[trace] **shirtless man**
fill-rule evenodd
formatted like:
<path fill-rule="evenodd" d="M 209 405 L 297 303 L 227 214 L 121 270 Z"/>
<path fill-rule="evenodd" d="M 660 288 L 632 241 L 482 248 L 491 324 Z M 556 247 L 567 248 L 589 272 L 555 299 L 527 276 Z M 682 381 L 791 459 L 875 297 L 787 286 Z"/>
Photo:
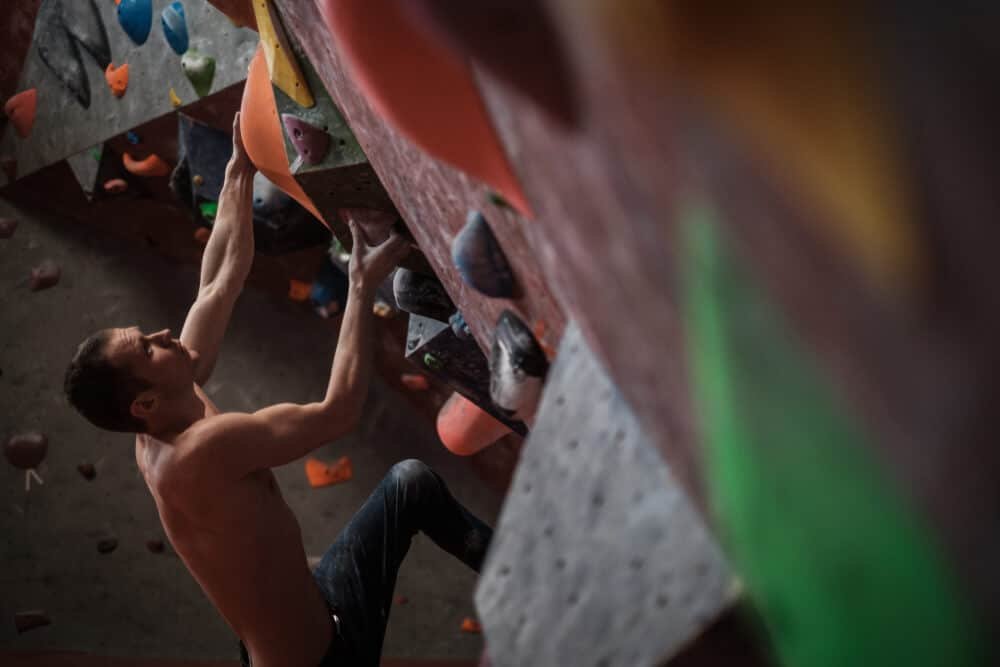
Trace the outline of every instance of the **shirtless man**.
<path fill-rule="evenodd" d="M 475 570 L 480 568 L 492 531 L 455 501 L 440 478 L 423 463 L 412 459 L 395 465 L 330 547 L 313 573 L 308 570 L 298 521 L 284 501 L 270 468 L 295 460 L 356 428 L 371 376 L 374 334 L 372 310 L 375 290 L 407 251 L 407 244 L 396 233 L 378 247 L 369 247 L 355 224 L 351 224 L 354 246 L 350 264 L 350 288 L 326 396 L 311 404 L 277 404 L 249 414 L 221 413 L 201 389 L 213 369 L 230 315 L 251 266 L 254 250 L 251 204 L 254 168 L 241 143 L 238 114 L 234 122 L 234 152 L 227 169 L 213 231 L 204 253 L 198 294 L 177 340 L 168 329 L 147 335 L 135 327 L 100 330 L 81 344 L 66 373 L 65 389 L 70 402 L 98 428 L 136 433 L 135 458 L 157 506 L 166 535 L 200 586 L 241 640 L 242 663 L 260 667 L 290 667 L 322 665 L 378 665 L 397 572 L 414 534 L 419 530 Z"/>

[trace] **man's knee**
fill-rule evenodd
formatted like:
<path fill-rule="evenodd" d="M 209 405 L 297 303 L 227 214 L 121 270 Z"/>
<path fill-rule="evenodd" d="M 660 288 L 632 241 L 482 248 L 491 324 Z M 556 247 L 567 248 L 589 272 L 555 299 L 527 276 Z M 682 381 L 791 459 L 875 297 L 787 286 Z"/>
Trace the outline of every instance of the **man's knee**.
<path fill-rule="evenodd" d="M 389 475 L 398 483 L 409 485 L 414 484 L 418 484 L 426 480 L 433 479 L 435 475 L 430 468 L 423 462 L 417 459 L 408 459 L 397 463 L 390 470 Z"/>

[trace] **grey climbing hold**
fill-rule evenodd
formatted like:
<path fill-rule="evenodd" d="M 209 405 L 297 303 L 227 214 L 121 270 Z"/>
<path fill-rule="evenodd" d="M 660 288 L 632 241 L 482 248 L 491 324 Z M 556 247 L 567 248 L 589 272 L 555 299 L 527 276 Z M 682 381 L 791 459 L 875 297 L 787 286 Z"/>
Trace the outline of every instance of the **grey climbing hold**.
<path fill-rule="evenodd" d="M 291 114 L 281 114 L 282 122 L 289 139 L 295 148 L 303 163 L 310 165 L 316 165 L 323 161 L 329 149 L 331 138 L 327 132 Z"/>
<path fill-rule="evenodd" d="M 531 417 L 536 409 L 549 365 L 544 353 L 531 331 L 513 312 L 504 309 L 497 323 L 490 358 L 490 395 L 495 405 L 510 417 L 522 419 Z"/>
<path fill-rule="evenodd" d="M 61 13 L 63 24 L 69 35 L 93 57 L 102 71 L 106 69 L 112 60 L 111 49 L 107 32 L 100 11 L 96 5 L 95 0 L 62 0 Z"/>
<path fill-rule="evenodd" d="M 97 544 L 97 551 L 102 554 L 107 554 L 113 552 L 118 547 L 118 539 L 112 536 L 108 536 L 100 539 Z"/>
<path fill-rule="evenodd" d="M 479 211 L 471 211 L 463 228 L 455 237 L 452 244 L 452 260 L 465 281 L 471 286 L 485 295 L 496 298 L 509 298 L 514 296 L 515 282 L 508 261 L 487 222 Z"/>
<path fill-rule="evenodd" d="M 5 239 L 12 237 L 18 226 L 18 220 L 11 218 L 0 218 L 0 238 Z"/>
<path fill-rule="evenodd" d="M 396 270 L 393 281 L 393 289 L 394 297 L 399 308 L 407 312 L 428 317 L 446 323 L 455 309 L 454 304 L 436 277 L 430 276 L 404 268 Z"/>
<path fill-rule="evenodd" d="M 253 186 L 253 211 L 255 216 L 264 217 L 275 215 L 285 210 L 293 202 L 292 198 L 279 188 L 259 171 L 254 175 Z"/>
<path fill-rule="evenodd" d="M 46 457 L 48 446 L 48 440 L 44 434 L 37 432 L 26 432 L 13 435 L 7 440 L 4 446 L 4 454 L 9 463 L 14 467 L 24 470 L 37 468 Z"/>
<path fill-rule="evenodd" d="M 215 58 L 191 48 L 184 54 L 181 60 L 181 65 L 184 72 L 198 96 L 203 97 L 209 94 L 211 90 L 216 68 Z"/>
<path fill-rule="evenodd" d="M 60 278 L 61 272 L 57 264 L 52 259 L 46 259 L 31 270 L 29 286 L 32 291 L 37 291 L 49 288 L 57 284 Z"/>

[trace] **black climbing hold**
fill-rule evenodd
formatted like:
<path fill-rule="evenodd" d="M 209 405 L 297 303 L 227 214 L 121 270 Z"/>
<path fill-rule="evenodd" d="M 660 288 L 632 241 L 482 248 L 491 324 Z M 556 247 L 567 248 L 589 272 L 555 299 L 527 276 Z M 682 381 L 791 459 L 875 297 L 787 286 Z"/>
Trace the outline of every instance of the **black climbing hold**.
<path fill-rule="evenodd" d="M 393 281 L 393 287 L 394 297 L 399 308 L 410 313 L 421 315 L 446 323 L 455 309 L 454 304 L 441 284 L 435 277 L 412 271 L 401 267 L 396 271 Z"/>
<path fill-rule="evenodd" d="M 146 546 L 149 551 L 156 554 L 163 553 L 165 549 L 164 541 L 157 539 L 151 539 L 146 541 Z"/>
<path fill-rule="evenodd" d="M 497 323 L 490 358 L 490 395 L 495 405 L 512 418 L 523 419 L 531 417 L 535 412 L 549 364 L 543 351 L 530 330 L 512 311 L 504 310 Z"/>
<path fill-rule="evenodd" d="M 61 0 L 61 13 L 63 24 L 71 37 L 93 57 L 102 71 L 107 69 L 112 60 L 111 48 L 107 32 L 100 11 L 96 5 L 95 0 Z"/>
<path fill-rule="evenodd" d="M 88 481 L 92 481 L 96 476 L 96 467 L 91 463 L 86 462 L 78 464 L 77 469 L 81 476 Z"/>
<path fill-rule="evenodd" d="M 107 554 L 112 552 L 118 547 L 118 540 L 112 536 L 108 536 L 99 540 L 97 544 L 97 551 L 102 554 Z"/>
<path fill-rule="evenodd" d="M 4 454 L 10 464 L 17 468 L 24 470 L 37 468 L 45 458 L 47 453 L 48 443 L 47 437 L 43 434 L 38 432 L 27 432 L 11 436 L 4 445 Z"/>
<path fill-rule="evenodd" d="M 509 298 L 514 296 L 515 283 L 514 277 L 503 251 L 482 214 L 477 211 L 471 211 L 463 228 L 455 237 L 452 244 L 452 259 L 459 272 L 468 284 L 485 295 L 497 298 Z"/>
<path fill-rule="evenodd" d="M 36 628 L 46 626 L 51 624 L 51 619 L 44 610 L 27 610 L 14 613 L 14 618 L 16 631 L 20 634 Z"/>
<path fill-rule="evenodd" d="M 61 0 L 53 0 L 42 4 L 36 23 L 35 40 L 39 56 L 48 68 L 84 108 L 89 108 L 91 97 L 90 83 L 82 59 L 78 43 L 66 28 L 63 21 L 63 4 Z"/>

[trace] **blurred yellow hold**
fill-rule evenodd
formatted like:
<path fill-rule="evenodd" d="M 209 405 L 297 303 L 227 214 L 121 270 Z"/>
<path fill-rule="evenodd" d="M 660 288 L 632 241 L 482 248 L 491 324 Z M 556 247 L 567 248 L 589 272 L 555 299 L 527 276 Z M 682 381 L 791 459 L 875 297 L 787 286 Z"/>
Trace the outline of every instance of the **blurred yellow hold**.
<path fill-rule="evenodd" d="M 169 90 L 169 95 L 170 101 L 173 107 L 176 108 L 180 107 L 182 104 L 181 100 L 174 89 L 171 87 Z"/>
<path fill-rule="evenodd" d="M 263 47 L 271 82 L 298 104 L 306 109 L 315 105 L 315 100 L 296 60 L 274 6 L 272 0 L 254 0 L 253 5 L 260 37 L 260 42 Z"/>
<path fill-rule="evenodd" d="M 664 91 L 672 78 L 678 83 L 673 94 L 698 94 L 718 119 L 737 130 L 754 156 L 761 158 L 779 183 L 790 184 L 799 219 L 820 222 L 818 232 L 853 259 L 877 290 L 904 299 L 918 295 L 926 271 L 924 249 L 914 223 L 914 206 L 888 101 L 880 84 L 876 56 L 868 43 L 862 18 L 842 6 L 768 4 L 692 3 L 635 0 L 623 6 L 614 0 L 590 0 L 585 4 L 562 0 L 563 11 L 586 11 L 590 29 L 601 34 L 617 67 L 659 83 L 654 89 Z"/>

